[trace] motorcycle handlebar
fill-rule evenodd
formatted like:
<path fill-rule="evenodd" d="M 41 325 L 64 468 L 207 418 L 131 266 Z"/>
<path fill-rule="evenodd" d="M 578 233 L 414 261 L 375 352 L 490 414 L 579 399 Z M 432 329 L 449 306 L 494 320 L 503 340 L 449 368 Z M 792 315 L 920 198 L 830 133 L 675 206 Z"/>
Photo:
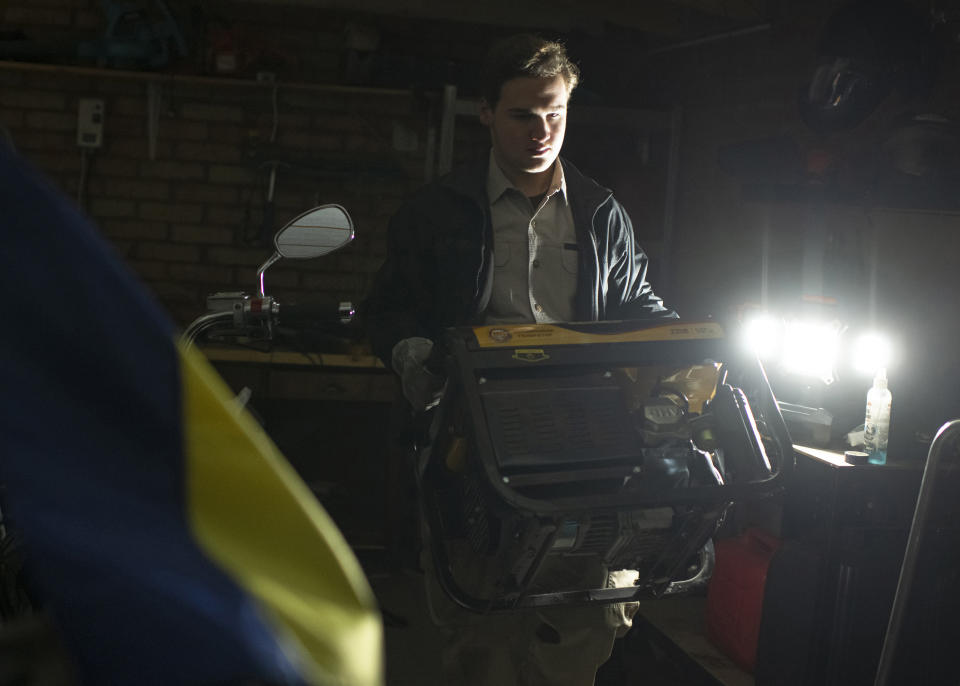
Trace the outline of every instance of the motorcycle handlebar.
<path fill-rule="evenodd" d="M 283 326 L 291 325 L 296 326 L 320 326 L 338 323 L 347 325 L 353 321 L 355 314 L 355 310 L 352 303 L 343 301 L 337 302 L 326 300 L 314 300 L 297 303 L 285 303 L 280 306 L 277 319 L 279 324 Z"/>

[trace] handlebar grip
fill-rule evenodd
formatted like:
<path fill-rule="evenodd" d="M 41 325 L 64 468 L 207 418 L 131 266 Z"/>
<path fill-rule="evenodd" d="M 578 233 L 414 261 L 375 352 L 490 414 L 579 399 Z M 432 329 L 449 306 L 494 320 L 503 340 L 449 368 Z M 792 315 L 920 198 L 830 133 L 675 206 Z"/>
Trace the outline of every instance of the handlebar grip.
<path fill-rule="evenodd" d="M 289 325 L 309 327 L 336 324 L 348 324 L 352 322 L 355 314 L 355 310 L 351 302 L 347 301 L 316 300 L 299 303 L 286 303 L 281 306 L 278 316 L 278 324 L 283 325 Z"/>

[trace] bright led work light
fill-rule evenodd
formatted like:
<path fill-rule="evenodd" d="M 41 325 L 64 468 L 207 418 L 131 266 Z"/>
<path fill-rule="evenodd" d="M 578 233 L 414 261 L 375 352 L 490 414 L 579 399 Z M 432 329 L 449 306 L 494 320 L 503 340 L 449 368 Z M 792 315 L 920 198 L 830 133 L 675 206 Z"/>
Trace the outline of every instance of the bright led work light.
<path fill-rule="evenodd" d="M 815 377 L 828 384 L 833 382 L 840 344 L 840 326 L 836 323 L 827 323 L 808 321 L 794 321 L 787 324 L 784 335 L 781 357 L 781 363 L 786 371 L 796 374 Z"/>
<path fill-rule="evenodd" d="M 855 341 L 852 360 L 854 368 L 859 372 L 872 376 L 880 369 L 889 367 L 893 357 L 893 346 L 888 338 L 877 332 L 869 332 L 861 335 Z"/>
<path fill-rule="evenodd" d="M 778 366 L 788 373 L 816 378 L 828 384 L 833 382 L 840 351 L 840 337 L 843 327 L 837 322 L 824 322 L 801 320 L 793 320 L 785 322 L 767 314 L 759 314 L 744 322 L 743 335 L 745 344 L 755 352 L 761 360 Z"/>

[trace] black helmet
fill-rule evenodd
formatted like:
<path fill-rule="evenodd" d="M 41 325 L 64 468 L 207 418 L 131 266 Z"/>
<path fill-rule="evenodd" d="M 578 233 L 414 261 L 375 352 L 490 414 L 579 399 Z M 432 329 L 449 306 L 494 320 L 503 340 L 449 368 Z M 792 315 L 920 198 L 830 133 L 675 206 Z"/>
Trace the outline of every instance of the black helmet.
<path fill-rule="evenodd" d="M 819 132 L 843 130 L 859 124 L 895 89 L 909 98 L 930 89 L 934 76 L 934 58 L 933 39 L 928 20 L 900 0 L 858 0 L 842 7 L 829 18 L 821 34 L 817 48 L 817 63 L 809 83 L 800 93 L 799 104 L 801 118 L 812 129 Z"/>

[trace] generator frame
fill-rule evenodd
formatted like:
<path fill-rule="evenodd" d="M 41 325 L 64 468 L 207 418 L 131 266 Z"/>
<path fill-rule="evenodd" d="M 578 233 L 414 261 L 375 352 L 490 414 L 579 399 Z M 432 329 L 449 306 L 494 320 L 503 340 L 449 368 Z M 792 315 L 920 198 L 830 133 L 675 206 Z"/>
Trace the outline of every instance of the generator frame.
<path fill-rule="evenodd" d="M 733 347 L 717 322 L 672 322 L 614 322 L 462 328 L 449 330 L 444 342 L 447 387 L 431 423 L 427 444 L 419 453 L 417 471 L 425 539 L 440 587 L 459 605 L 478 612 L 498 612 L 527 607 L 621 602 L 668 594 L 685 585 L 677 579 L 683 567 L 709 542 L 726 511 L 736 502 L 767 497 L 780 490 L 793 465 L 792 443 L 760 360 Z M 653 493 L 622 488 L 600 493 L 590 485 L 643 478 L 642 452 L 592 464 L 509 465 L 501 437 L 495 437 L 491 387 L 507 387 L 503 394 L 524 393 L 524 383 L 581 375 L 606 381 L 616 369 L 642 367 L 680 367 L 708 363 L 718 366 L 718 388 L 726 393 L 722 413 L 718 401 L 714 419 L 717 436 L 736 477 L 721 485 L 694 485 Z M 676 522 L 666 539 L 653 541 L 659 548 L 632 587 L 620 588 L 543 589 L 532 585 L 538 571 L 564 535 L 564 523 L 590 517 L 656 514 L 668 507 Z M 450 516 L 451 504 L 515 523 L 508 538 L 489 559 L 500 559 L 518 574 L 491 581 L 492 592 L 481 594 L 460 582 L 452 569 Z M 471 499 L 450 495 L 451 485 L 468 488 Z M 605 390 L 602 385 L 584 391 Z"/>

